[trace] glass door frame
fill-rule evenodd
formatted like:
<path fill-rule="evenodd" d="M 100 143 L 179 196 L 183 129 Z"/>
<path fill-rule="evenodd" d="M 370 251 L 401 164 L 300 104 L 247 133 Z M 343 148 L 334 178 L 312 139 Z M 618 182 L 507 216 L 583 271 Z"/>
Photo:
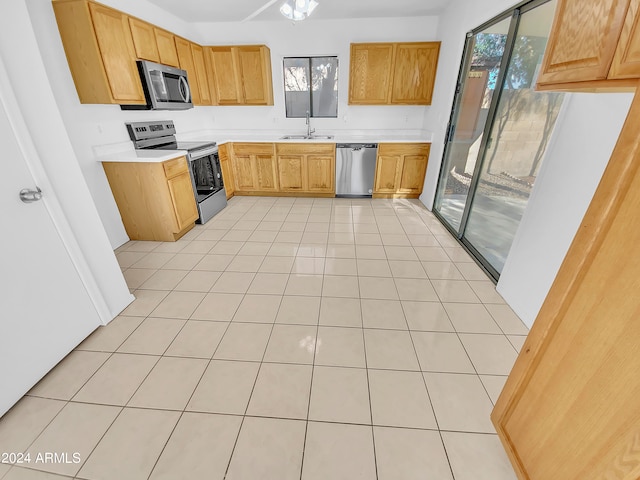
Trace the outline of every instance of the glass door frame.
<path fill-rule="evenodd" d="M 487 151 L 487 145 L 495 121 L 496 113 L 503 91 L 504 82 L 512 56 L 517 37 L 521 15 L 552 0 L 526 0 L 486 22 L 467 33 L 463 53 L 461 65 L 458 75 L 449 121 L 445 135 L 444 148 L 436 192 L 436 202 L 440 187 L 446 180 L 447 172 L 445 167 L 450 141 L 454 138 L 455 122 L 463 102 L 461 102 L 465 77 L 469 70 L 473 54 L 473 36 L 506 19 L 511 18 L 500 69 L 496 82 L 496 91 L 492 98 L 484 128 L 477 158 L 459 228 L 456 230 L 435 207 L 435 202 L 432 212 L 465 249 L 469 252 L 495 283 L 499 280 L 500 274 L 464 236 L 480 179 L 480 175 Z"/>

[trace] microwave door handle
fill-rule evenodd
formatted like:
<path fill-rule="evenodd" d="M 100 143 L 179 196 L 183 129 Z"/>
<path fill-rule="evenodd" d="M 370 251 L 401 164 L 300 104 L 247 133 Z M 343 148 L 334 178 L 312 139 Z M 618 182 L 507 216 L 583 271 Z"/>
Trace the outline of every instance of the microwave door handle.
<path fill-rule="evenodd" d="M 185 77 L 183 76 L 179 76 L 179 81 L 181 88 L 179 88 L 180 93 L 184 102 L 189 104 L 190 98 L 190 91 L 188 83 Z"/>

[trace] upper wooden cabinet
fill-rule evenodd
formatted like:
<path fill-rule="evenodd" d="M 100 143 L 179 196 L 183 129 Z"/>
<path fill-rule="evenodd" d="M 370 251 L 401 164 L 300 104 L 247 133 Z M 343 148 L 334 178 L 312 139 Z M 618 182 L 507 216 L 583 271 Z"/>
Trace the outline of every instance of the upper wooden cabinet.
<path fill-rule="evenodd" d="M 394 104 L 429 105 L 432 98 L 440 46 L 440 42 L 415 42 L 411 43 L 381 43 L 351 44 L 349 104 L 373 105 Z"/>
<path fill-rule="evenodd" d="M 206 66 L 205 65 L 204 50 L 201 46 L 191 43 L 191 49 L 197 82 L 197 86 L 199 93 L 199 105 L 212 105 L 212 98 L 210 93 L 209 84 Z"/>
<path fill-rule="evenodd" d="M 417 198 L 422 192 L 431 144 L 425 143 L 388 143 L 386 144 L 379 144 L 373 198 Z"/>
<path fill-rule="evenodd" d="M 145 99 L 139 75 L 135 61 L 136 57 L 128 16 L 116 10 L 85 0 L 58 0 L 52 3 L 68 62 L 81 103 L 101 104 L 145 104 Z"/>
<path fill-rule="evenodd" d="M 640 78 L 640 32 L 638 28 L 640 0 L 558 0 L 558 5 L 537 85 L 539 90 L 560 90 L 575 91 L 624 88 L 636 85 L 634 79 Z"/>
<path fill-rule="evenodd" d="M 144 22 L 136 18 L 130 17 L 129 22 L 134 43 L 135 50 L 137 58 L 152 61 L 158 63 L 160 59 L 153 25 Z"/>
<path fill-rule="evenodd" d="M 273 91 L 270 52 L 269 48 L 263 45 L 250 46 L 233 46 L 205 47 L 209 76 L 209 83 L 212 96 L 217 105 L 273 105 Z"/>
<path fill-rule="evenodd" d="M 178 68 L 180 66 L 175 43 L 175 38 L 173 34 L 164 30 L 158 28 L 154 28 L 155 36 L 159 55 L 160 63 Z"/>
<path fill-rule="evenodd" d="M 191 92 L 193 105 L 200 105 L 201 103 L 200 92 L 197 73 L 191 47 L 192 43 L 185 39 L 176 36 L 175 41 L 179 63 L 179 67 L 187 72 L 187 75 Z"/>

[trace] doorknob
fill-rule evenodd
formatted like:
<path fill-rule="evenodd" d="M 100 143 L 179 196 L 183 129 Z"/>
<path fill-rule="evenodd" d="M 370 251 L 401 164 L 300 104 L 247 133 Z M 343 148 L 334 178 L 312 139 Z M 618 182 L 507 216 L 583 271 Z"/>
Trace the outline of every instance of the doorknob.
<path fill-rule="evenodd" d="M 42 192 L 40 188 L 36 186 L 36 190 L 24 189 L 19 192 L 19 195 L 22 202 L 27 203 L 32 203 L 38 201 L 42 199 Z"/>

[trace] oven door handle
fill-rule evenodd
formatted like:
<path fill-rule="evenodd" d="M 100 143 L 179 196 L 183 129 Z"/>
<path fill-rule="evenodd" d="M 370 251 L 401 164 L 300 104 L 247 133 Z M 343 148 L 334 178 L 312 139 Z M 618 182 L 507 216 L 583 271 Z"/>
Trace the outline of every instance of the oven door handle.
<path fill-rule="evenodd" d="M 182 98 L 185 103 L 189 103 L 190 99 L 190 89 L 187 81 L 185 77 L 184 76 L 180 76 L 179 78 L 179 82 L 180 86 L 179 91 Z"/>

